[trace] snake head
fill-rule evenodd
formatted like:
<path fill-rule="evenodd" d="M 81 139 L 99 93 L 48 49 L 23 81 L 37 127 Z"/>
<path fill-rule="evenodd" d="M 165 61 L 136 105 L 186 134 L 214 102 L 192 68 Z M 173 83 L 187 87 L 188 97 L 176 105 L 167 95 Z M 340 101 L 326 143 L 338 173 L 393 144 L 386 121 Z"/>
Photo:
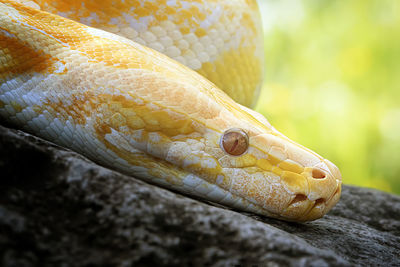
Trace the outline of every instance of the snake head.
<path fill-rule="evenodd" d="M 334 164 L 308 149 L 292 141 L 277 131 L 261 114 L 242 106 L 238 105 L 239 109 L 232 112 L 221 112 L 218 125 L 213 126 L 219 130 L 205 130 L 204 136 L 207 141 L 202 149 L 201 156 L 202 161 L 207 163 L 193 169 L 195 159 L 187 160 L 194 156 L 186 155 L 186 167 L 192 167 L 192 172 L 196 175 L 190 175 L 184 178 L 184 183 L 200 188 L 199 192 L 208 198 L 213 197 L 215 201 L 227 206 L 289 221 L 306 221 L 318 219 L 328 212 L 339 201 L 341 190 L 341 173 Z M 200 177 L 209 183 L 199 183 L 194 177 Z M 208 191 L 204 188 L 213 188 Z"/>
<path fill-rule="evenodd" d="M 219 90 L 211 90 L 212 94 L 204 97 L 194 91 L 193 99 L 197 99 L 199 105 L 182 98 L 178 101 L 172 101 L 187 111 L 188 121 L 181 124 L 190 128 L 185 128 L 185 132 L 165 139 L 165 143 L 170 142 L 163 148 L 165 152 L 157 155 L 172 166 L 164 168 L 174 169 L 174 175 L 178 174 L 174 189 L 234 208 L 284 220 L 293 221 L 308 221 L 320 218 L 330 210 L 339 200 L 341 191 L 341 174 L 337 167 L 328 160 L 323 158 L 314 152 L 292 141 L 272 127 L 265 117 L 258 113 L 234 102 Z M 158 179 L 153 179 L 154 183 L 159 183 Z M 188 97 L 193 93 L 188 91 Z"/>
<path fill-rule="evenodd" d="M 247 132 L 248 140 L 248 149 L 242 154 L 236 157 L 226 153 L 219 161 L 221 165 L 227 168 L 237 168 L 234 172 L 242 174 L 236 176 L 230 190 L 236 190 L 238 195 L 242 195 L 250 199 L 252 203 L 256 203 L 256 212 L 286 220 L 305 221 L 318 219 L 328 212 L 339 200 L 341 191 L 341 175 L 339 169 L 328 160 L 323 158 L 314 152 L 294 142 L 279 132 L 260 114 L 245 107 L 239 106 L 245 114 L 246 122 L 251 122 L 250 126 L 245 123 L 242 131 Z"/>
<path fill-rule="evenodd" d="M 268 211 L 260 209 L 260 213 L 265 214 L 269 211 L 287 219 L 306 220 L 317 219 L 327 212 L 338 200 L 340 193 L 340 184 L 341 176 L 339 170 L 333 163 L 292 142 L 274 130 L 271 134 L 252 135 L 251 139 L 243 129 L 233 128 L 222 133 L 220 140 L 220 147 L 227 154 L 219 159 L 220 164 L 228 168 L 243 167 L 241 175 L 249 182 L 232 187 L 237 193 L 251 198 L 253 202 L 262 204 Z M 251 173 L 254 175 L 247 175 L 246 170 Z M 270 180 L 269 187 L 265 182 Z M 241 172 L 235 169 L 236 173 Z M 261 156 L 263 152 L 265 156 Z"/>

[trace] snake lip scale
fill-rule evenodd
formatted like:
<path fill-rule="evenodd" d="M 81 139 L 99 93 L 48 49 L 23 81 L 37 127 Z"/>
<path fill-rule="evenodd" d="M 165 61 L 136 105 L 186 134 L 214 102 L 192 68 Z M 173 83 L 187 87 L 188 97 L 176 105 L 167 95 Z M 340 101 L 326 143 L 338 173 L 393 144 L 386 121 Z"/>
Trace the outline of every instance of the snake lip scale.
<path fill-rule="evenodd" d="M 0 0 L 0 120 L 82 154 L 100 164 L 157 185 L 237 209 L 289 221 L 306 221 L 318 219 L 328 212 L 339 200 L 341 191 L 341 174 L 333 163 L 282 135 L 261 115 L 250 108 L 258 97 L 263 78 L 264 60 L 260 16 L 256 1 L 174 0 L 110 0 L 100 3 L 94 0 L 71 1 L 57 0 Z"/>

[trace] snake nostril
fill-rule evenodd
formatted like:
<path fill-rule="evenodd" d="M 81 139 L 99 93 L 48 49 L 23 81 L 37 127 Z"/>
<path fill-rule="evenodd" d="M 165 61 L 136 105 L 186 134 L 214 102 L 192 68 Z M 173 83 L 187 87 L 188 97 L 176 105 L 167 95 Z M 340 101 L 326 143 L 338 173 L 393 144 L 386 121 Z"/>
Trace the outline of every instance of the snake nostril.
<path fill-rule="evenodd" d="M 316 179 L 322 179 L 326 177 L 326 173 L 319 169 L 315 169 L 315 167 L 312 171 L 312 177 Z"/>

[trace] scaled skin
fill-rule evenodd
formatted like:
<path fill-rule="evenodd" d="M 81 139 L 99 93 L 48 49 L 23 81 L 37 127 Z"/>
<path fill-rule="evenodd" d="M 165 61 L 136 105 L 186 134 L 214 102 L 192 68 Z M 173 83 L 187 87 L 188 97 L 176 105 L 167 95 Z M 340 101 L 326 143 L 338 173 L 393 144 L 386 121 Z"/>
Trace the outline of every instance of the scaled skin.
<path fill-rule="evenodd" d="M 340 172 L 333 164 L 311 151 L 293 142 L 275 130 L 263 116 L 237 103 L 201 75 L 157 52 L 122 37 L 80 24 L 76 22 L 10 1 L 0 0 L 0 117 L 26 130 L 63 146 L 68 147 L 106 166 L 141 178 L 147 181 L 239 209 L 286 220 L 305 221 L 320 218 L 339 200 L 341 184 Z M 220 139 L 224 131 L 232 128 L 242 129 L 249 137 L 249 148 L 245 154 L 235 157 L 226 154 L 220 147 Z"/>
<path fill-rule="evenodd" d="M 138 43 L 156 50 L 187 66 L 201 74 L 211 81 L 233 98 L 236 102 L 249 107 L 253 106 L 258 97 L 262 81 L 264 61 L 261 22 L 258 7 L 255 1 L 231 0 L 215 1 L 205 0 L 188 1 L 180 0 L 176 1 L 158 0 L 128 0 L 122 1 L 108 0 L 104 1 L 92 0 L 75 1 L 67 0 L 35 0 L 23 2 L 41 9 L 79 22 L 89 26 L 105 30 L 125 37 Z"/>

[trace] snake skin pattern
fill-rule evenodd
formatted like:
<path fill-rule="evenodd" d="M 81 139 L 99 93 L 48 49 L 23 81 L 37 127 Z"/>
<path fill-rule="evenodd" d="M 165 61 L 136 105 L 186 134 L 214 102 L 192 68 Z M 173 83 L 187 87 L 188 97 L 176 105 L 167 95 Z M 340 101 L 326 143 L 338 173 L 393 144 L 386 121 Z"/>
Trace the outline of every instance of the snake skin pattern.
<path fill-rule="evenodd" d="M 238 209 L 290 221 L 305 221 L 320 218 L 338 202 L 341 189 L 341 176 L 337 167 L 327 160 L 290 140 L 273 128 L 263 116 L 240 104 L 251 106 L 257 97 L 263 74 L 263 55 L 258 8 L 255 1 L 175 0 L 40 1 L 20 1 L 0 0 L 0 119 L 41 137 L 76 151 L 105 166 L 140 178 L 151 183 Z M 234 157 L 220 147 L 225 130 L 238 129 L 248 137 L 248 147 L 245 153 Z"/>

